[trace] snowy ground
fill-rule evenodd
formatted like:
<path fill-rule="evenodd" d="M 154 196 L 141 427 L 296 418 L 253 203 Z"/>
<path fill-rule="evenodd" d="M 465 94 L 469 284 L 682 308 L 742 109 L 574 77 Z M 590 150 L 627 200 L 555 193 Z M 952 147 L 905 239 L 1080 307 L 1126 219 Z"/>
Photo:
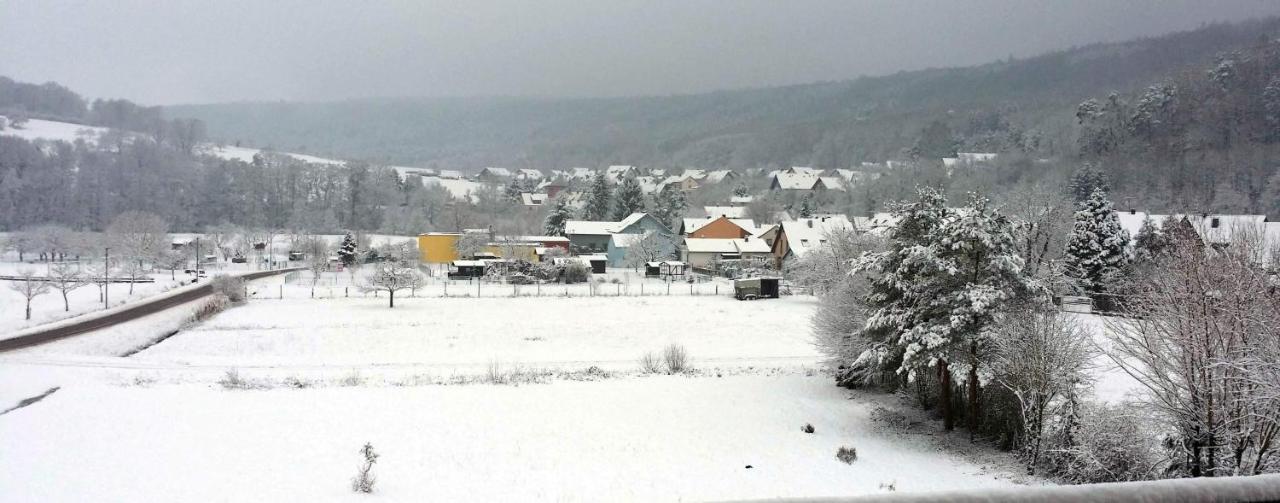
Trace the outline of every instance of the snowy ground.
<path fill-rule="evenodd" d="M 0 411 L 19 398 L 62 387 L 39 403 L 0 415 L 0 438 L 7 439 L 0 460 L 0 486 L 17 501 L 192 500 L 338 501 L 359 499 L 348 489 L 362 444 L 370 441 L 380 453 L 377 497 L 404 500 L 662 501 L 871 494 L 892 483 L 899 492 L 1010 485 L 1008 456 L 972 447 L 964 458 L 949 454 L 934 422 L 871 419 L 917 414 L 894 397 L 841 391 L 819 370 L 807 323 L 816 301 L 803 297 L 741 303 L 726 296 L 524 298 L 415 298 L 388 310 L 382 299 L 252 300 L 128 358 L 114 357 L 146 334 L 161 334 L 182 317 L 152 315 L 125 329 L 0 355 Z M 687 347 L 696 372 L 676 376 L 641 374 L 638 357 L 673 342 Z M 523 372 L 517 385 L 483 384 L 491 366 L 501 373 Z M 219 384 L 233 367 L 257 389 L 225 389 Z M 849 466 L 834 459 L 839 446 L 857 447 L 859 460 Z M 816 434 L 801 433 L 804 423 L 814 424 Z"/>
<path fill-rule="evenodd" d="M 0 135 L 19 137 L 31 141 L 41 140 L 62 141 L 73 143 L 77 140 L 84 140 L 90 143 L 96 143 L 97 138 L 109 130 L 105 128 L 70 123 L 37 119 L 30 119 L 19 128 L 11 126 L 0 130 Z"/>
<path fill-rule="evenodd" d="M 25 328 L 104 309 L 97 285 L 85 286 L 72 291 L 68 294 L 69 311 L 64 311 L 64 303 L 60 292 L 53 290 L 32 300 L 32 320 L 25 320 L 25 297 L 10 288 L 11 281 L 0 281 L 0 337 Z M 138 283 L 134 285 L 133 294 L 129 293 L 129 285 L 124 283 L 114 283 L 110 285 L 109 299 L 112 307 L 149 297 L 179 287 L 190 279 L 179 272 L 174 280 L 168 271 L 147 275 L 154 279 L 155 283 Z M 38 275 L 44 275 L 49 265 L 8 262 L 0 262 L 0 275 L 11 275 L 23 270 L 32 270 Z"/>

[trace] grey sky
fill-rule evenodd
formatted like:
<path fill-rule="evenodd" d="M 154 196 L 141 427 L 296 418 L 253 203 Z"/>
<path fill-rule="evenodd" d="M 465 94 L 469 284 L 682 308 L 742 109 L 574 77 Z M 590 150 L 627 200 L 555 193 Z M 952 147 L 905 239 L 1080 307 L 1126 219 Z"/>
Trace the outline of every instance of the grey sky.
<path fill-rule="evenodd" d="M 377 96 L 465 96 L 490 95 L 601 96 L 680 93 L 841 79 L 928 67 L 968 65 L 1100 41 L 1112 41 L 1196 27 L 1202 23 L 1280 14 L 1280 2 L 1253 0 L 981 0 L 966 1 L 740 0 L 567 1 L 561 0 L 427 2 L 421 1 L 222 0 L 140 1 L 0 0 L 0 74 L 26 81 L 58 81 L 90 97 L 124 97 L 151 104 L 253 100 L 322 100 Z"/>

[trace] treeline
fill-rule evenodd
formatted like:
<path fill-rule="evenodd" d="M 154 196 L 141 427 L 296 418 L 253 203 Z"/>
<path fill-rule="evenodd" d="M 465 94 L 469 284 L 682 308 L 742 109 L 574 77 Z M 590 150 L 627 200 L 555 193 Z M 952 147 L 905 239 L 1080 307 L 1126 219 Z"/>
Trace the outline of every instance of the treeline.
<path fill-rule="evenodd" d="M 307 163 L 282 154 L 260 154 L 250 163 L 190 153 L 173 144 L 142 136 L 100 147 L 83 142 L 30 142 L 16 137 L 0 136 L 0 230 L 11 231 L 44 224 L 59 224 L 76 230 L 100 231 L 122 212 L 139 211 L 162 215 L 175 231 L 200 231 L 219 224 L 314 233 L 337 233 L 347 230 L 409 234 L 435 230 L 493 226 L 501 230 L 534 234 L 541 228 L 541 212 L 518 211 L 519 205 L 499 187 L 485 187 L 467 200 L 454 199 L 443 187 L 426 185 L 415 175 L 402 179 L 391 169 L 353 163 L 346 166 Z"/>
<path fill-rule="evenodd" d="M 65 87 L 53 82 L 34 84 L 19 82 L 0 75 L 0 115 L 6 116 L 19 127 L 30 118 L 53 120 L 103 127 L 149 135 L 157 141 L 170 142 L 188 152 L 205 139 L 206 133 L 204 122 L 196 119 L 180 118 L 166 119 L 161 107 L 140 105 L 125 99 L 97 99 L 90 103 L 76 93 Z"/>
<path fill-rule="evenodd" d="M 1080 158 L 1094 163 L 1110 175 L 1121 201 L 1132 201 L 1131 205 L 1158 211 L 1280 214 L 1280 172 L 1273 161 L 1280 152 L 1280 41 L 1265 38 L 1249 46 L 1219 55 L 1212 64 L 1177 72 L 1138 91 L 1125 94 L 1115 93 L 1081 102 L 1074 113 L 1080 127 L 1077 145 Z"/>
<path fill-rule="evenodd" d="M 1273 20 L 1213 25 L 1192 31 L 1122 43 L 1092 45 L 1035 57 L 964 68 L 923 70 L 847 81 L 681 96 L 598 99 L 535 99 L 509 98 L 352 100 L 333 103 L 247 103 L 169 107 L 169 113 L 205 119 L 216 139 L 386 163 L 469 169 L 487 165 L 546 168 L 632 164 L 658 168 L 675 167 L 783 168 L 794 165 L 844 169 L 863 161 L 943 157 L 958 150 L 1025 154 L 1031 157 L 1075 157 L 1079 127 L 1075 119 L 1075 106 L 1089 97 L 1139 89 L 1166 76 L 1211 62 L 1215 55 L 1274 37 L 1280 22 Z"/>

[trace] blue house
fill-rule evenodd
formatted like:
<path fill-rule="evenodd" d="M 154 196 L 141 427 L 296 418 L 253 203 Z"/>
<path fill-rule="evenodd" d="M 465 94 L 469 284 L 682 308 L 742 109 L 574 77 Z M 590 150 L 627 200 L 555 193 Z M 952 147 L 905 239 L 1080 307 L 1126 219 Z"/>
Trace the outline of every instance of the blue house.
<path fill-rule="evenodd" d="M 642 238 L 647 233 L 652 232 L 658 236 L 665 256 L 674 257 L 677 246 L 675 235 L 668 226 L 653 216 L 646 213 L 634 213 L 615 225 L 607 247 L 608 264 L 612 267 L 625 267 L 626 252 L 632 244 Z"/>

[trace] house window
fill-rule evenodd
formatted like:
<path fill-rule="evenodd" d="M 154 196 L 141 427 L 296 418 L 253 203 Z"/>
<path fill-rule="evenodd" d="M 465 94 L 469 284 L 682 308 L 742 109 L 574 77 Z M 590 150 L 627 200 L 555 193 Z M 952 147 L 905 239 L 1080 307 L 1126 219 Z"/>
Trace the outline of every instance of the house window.
<path fill-rule="evenodd" d="M 802 246 L 808 246 L 809 243 L 807 239 L 801 239 L 801 241 L 800 241 Z"/>
<path fill-rule="evenodd" d="M 1211 227 L 1214 228 L 1218 228 L 1220 225 L 1220 219 L 1217 217 L 1213 217 L 1211 220 Z"/>

